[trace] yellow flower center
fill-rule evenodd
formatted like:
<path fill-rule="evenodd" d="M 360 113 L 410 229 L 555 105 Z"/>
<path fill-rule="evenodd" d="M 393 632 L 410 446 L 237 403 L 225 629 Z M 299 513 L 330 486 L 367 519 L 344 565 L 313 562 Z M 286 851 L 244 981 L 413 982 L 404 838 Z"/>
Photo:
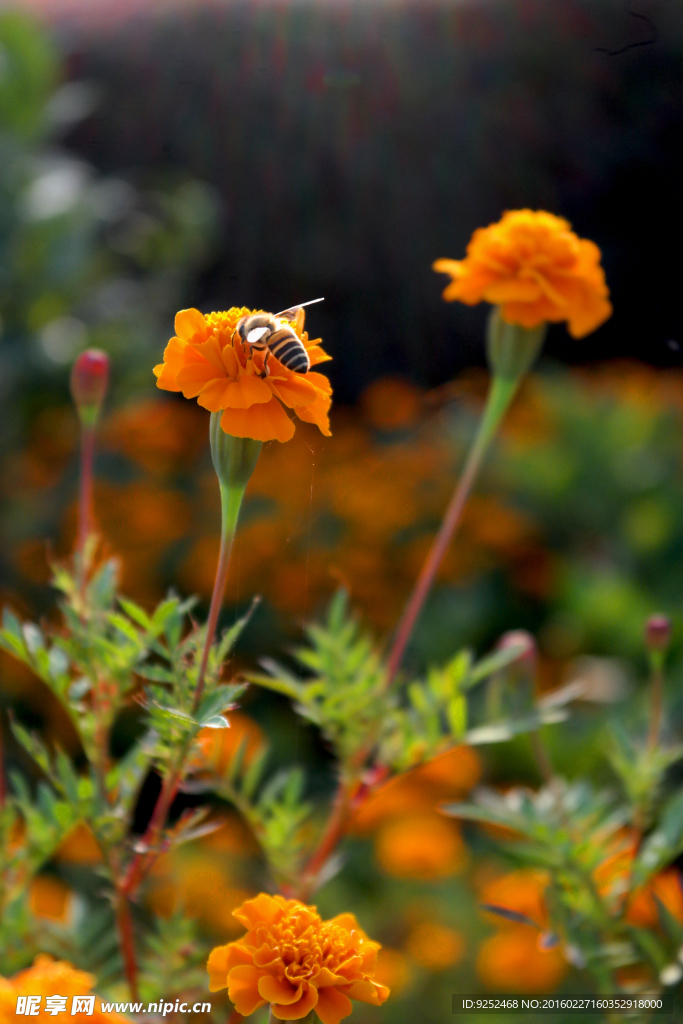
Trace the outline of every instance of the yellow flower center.
<path fill-rule="evenodd" d="M 357 954 L 356 943 L 352 935 L 332 922 L 323 922 L 318 915 L 302 909 L 293 909 L 286 912 L 279 921 L 260 925 L 254 930 L 254 945 L 258 948 L 265 945 L 278 954 L 285 969 L 285 976 L 294 984 L 317 977 L 323 967 L 334 974 L 341 965 Z"/>

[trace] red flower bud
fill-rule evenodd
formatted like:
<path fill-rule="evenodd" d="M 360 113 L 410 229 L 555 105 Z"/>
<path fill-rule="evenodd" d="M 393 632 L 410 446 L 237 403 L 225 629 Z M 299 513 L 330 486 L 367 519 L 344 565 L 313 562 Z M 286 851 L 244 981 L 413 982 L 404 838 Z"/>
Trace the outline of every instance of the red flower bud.
<path fill-rule="evenodd" d="M 665 651 L 670 644 L 672 628 L 670 619 L 666 616 L 661 614 L 656 614 L 649 617 L 646 623 L 645 634 L 646 643 L 649 649 L 653 651 Z"/>
<path fill-rule="evenodd" d="M 519 654 L 514 663 L 533 671 L 536 666 L 537 651 L 535 639 L 528 631 L 519 629 L 507 632 L 501 636 L 496 645 L 497 650 L 508 650 L 515 647 L 519 647 Z"/>
<path fill-rule="evenodd" d="M 80 354 L 73 365 L 70 380 L 71 394 L 83 424 L 91 426 L 96 422 L 107 391 L 109 372 L 109 358 L 105 352 L 97 349 L 88 349 Z"/>

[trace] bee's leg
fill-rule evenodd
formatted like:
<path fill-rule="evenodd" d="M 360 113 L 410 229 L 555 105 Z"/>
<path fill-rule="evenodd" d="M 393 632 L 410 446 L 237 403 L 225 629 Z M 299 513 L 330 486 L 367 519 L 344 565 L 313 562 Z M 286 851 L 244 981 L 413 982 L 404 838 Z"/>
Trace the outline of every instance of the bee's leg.
<path fill-rule="evenodd" d="M 259 376 L 262 379 L 268 376 L 270 372 L 268 365 L 268 362 L 270 354 L 270 349 L 266 348 L 263 365 L 263 369 Z"/>

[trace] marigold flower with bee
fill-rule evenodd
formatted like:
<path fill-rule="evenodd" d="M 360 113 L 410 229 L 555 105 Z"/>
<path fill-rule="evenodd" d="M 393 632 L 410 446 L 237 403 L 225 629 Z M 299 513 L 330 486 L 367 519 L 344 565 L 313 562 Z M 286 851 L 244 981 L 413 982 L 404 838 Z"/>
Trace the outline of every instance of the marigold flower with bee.
<path fill-rule="evenodd" d="M 500 221 L 475 231 L 467 247 L 467 254 L 464 260 L 439 259 L 432 265 L 436 271 L 450 274 L 453 279 L 442 295 L 447 301 L 458 300 L 469 305 L 485 301 L 499 306 L 503 321 L 531 329 L 545 322 L 566 321 L 571 335 L 578 339 L 592 332 L 612 314 L 599 247 L 589 240 L 579 238 L 566 220 L 547 212 L 523 209 L 506 212 Z"/>
<path fill-rule="evenodd" d="M 379 1006 L 389 995 L 389 988 L 372 980 L 376 967 L 379 944 L 370 940 L 360 928 L 352 914 L 346 912 L 326 922 L 321 919 L 315 908 L 296 901 L 262 893 L 232 912 L 248 930 L 242 938 L 213 950 L 207 964 L 212 992 L 228 987 L 228 995 L 240 1015 L 247 1016 L 269 1003 L 273 1017 L 282 1020 L 300 1020 L 314 1010 L 322 1024 L 337 1024 L 352 1012 L 351 998 Z"/>
<path fill-rule="evenodd" d="M 253 313 L 248 309 L 232 308 L 225 312 L 215 312 L 205 315 L 196 309 L 181 310 L 175 317 L 176 334 L 169 342 L 164 353 L 164 362 L 154 368 L 158 388 L 182 393 L 187 398 L 197 398 L 198 404 L 214 413 L 222 411 L 221 428 L 227 435 L 264 441 L 276 439 L 282 442 L 292 439 L 296 426 L 284 409 L 292 409 L 299 419 L 316 424 L 323 434 L 330 435 L 328 415 L 332 390 L 327 377 L 312 370 L 305 373 L 298 373 L 284 367 L 271 352 L 264 371 L 264 354 L 243 341 L 236 329 L 239 321 Z M 331 359 L 320 346 L 320 339 L 309 341 L 307 333 L 302 331 L 300 337 L 312 366 Z"/>

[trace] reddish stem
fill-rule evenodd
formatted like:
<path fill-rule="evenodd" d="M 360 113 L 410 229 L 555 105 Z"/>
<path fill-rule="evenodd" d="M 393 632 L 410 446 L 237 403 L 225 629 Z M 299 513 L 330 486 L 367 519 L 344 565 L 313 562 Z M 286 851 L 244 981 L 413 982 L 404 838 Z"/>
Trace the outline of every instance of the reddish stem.
<path fill-rule="evenodd" d="M 196 712 L 200 704 L 203 693 L 207 665 L 210 651 L 214 638 L 221 608 L 228 574 L 235 530 L 234 525 L 230 528 L 226 528 L 224 512 L 224 526 L 222 530 L 219 556 L 208 618 L 206 636 L 201 659 L 196 690 L 192 710 Z"/>
<path fill-rule="evenodd" d="M 3 733 L 4 725 L 3 716 L 0 714 L 0 811 L 4 809 L 6 801 L 6 781 L 4 761 L 4 738 Z"/>
<path fill-rule="evenodd" d="M 133 932 L 133 924 L 130 905 L 125 894 L 120 890 L 117 897 L 116 914 L 116 922 L 119 935 L 119 942 L 124 964 L 124 971 L 129 987 L 132 1001 L 138 1001 L 137 974 L 137 968 Z"/>
<path fill-rule="evenodd" d="M 345 783 L 340 781 L 334 798 L 332 810 L 319 844 L 307 863 L 302 873 L 301 898 L 306 900 L 312 894 L 318 874 L 338 844 L 344 834 L 349 814 L 349 792 Z"/>
<path fill-rule="evenodd" d="M 225 494 L 222 489 L 223 522 L 219 556 L 207 625 L 206 635 L 199 669 L 197 686 L 193 703 L 193 714 L 197 711 L 202 698 L 210 649 L 214 639 L 228 574 L 238 512 L 243 491 Z M 131 897 L 135 894 L 154 857 L 153 848 L 156 844 L 179 785 L 184 755 L 184 749 L 174 767 L 164 780 L 148 826 L 140 844 L 143 848 L 132 860 L 121 888 Z"/>
<path fill-rule="evenodd" d="M 647 744 L 648 749 L 652 751 L 657 745 L 661 728 L 663 705 L 663 673 L 660 666 L 655 666 L 652 671 L 650 703 L 650 724 L 648 733 Z"/>
<path fill-rule="evenodd" d="M 240 1014 L 234 1008 L 228 1020 L 227 1024 L 240 1024 L 245 1018 Z"/>
<path fill-rule="evenodd" d="M 414 589 L 403 613 L 388 660 L 386 686 L 390 685 L 396 675 L 415 624 L 433 584 L 438 569 L 455 533 L 472 486 L 478 472 L 484 452 L 483 447 L 475 445 L 470 454 L 462 476 L 456 488 L 439 530 L 419 575 Z"/>
<path fill-rule="evenodd" d="M 79 495 L 78 520 L 77 550 L 82 560 L 87 538 L 92 529 L 93 515 L 93 469 L 95 442 L 95 427 L 83 425 L 81 436 L 81 461 Z"/>
<path fill-rule="evenodd" d="M 477 433 L 468 455 L 462 475 L 457 485 L 442 522 L 400 621 L 388 660 L 385 686 L 389 687 L 397 673 L 415 624 L 434 581 L 437 571 L 460 522 L 463 510 L 491 440 L 517 389 L 520 377 L 501 377 L 494 375 Z"/>
<path fill-rule="evenodd" d="M 133 898 L 150 865 L 153 849 L 157 841 L 178 788 L 180 772 L 176 767 L 164 780 L 147 828 L 139 844 L 142 849 L 136 853 L 129 867 L 121 886 L 121 890 L 128 898 Z"/>

